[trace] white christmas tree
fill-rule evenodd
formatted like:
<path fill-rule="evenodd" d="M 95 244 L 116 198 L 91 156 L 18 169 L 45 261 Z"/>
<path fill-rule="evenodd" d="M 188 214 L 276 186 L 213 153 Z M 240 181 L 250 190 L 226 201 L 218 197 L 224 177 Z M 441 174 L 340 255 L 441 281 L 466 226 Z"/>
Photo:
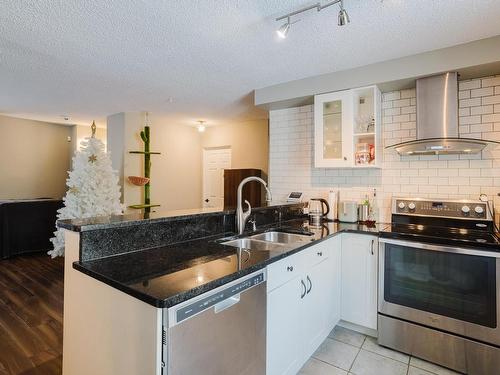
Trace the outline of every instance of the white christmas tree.
<path fill-rule="evenodd" d="M 67 180 L 68 191 L 63 199 L 65 206 L 58 210 L 58 220 L 65 219 L 78 219 L 122 213 L 122 206 L 120 202 L 120 190 L 117 173 L 112 168 L 110 156 L 105 150 L 104 143 L 95 137 L 95 123 L 92 123 L 92 136 L 84 139 L 81 143 L 73 158 L 73 170 L 69 172 L 69 176 Z M 64 230 L 58 227 L 51 241 L 55 248 L 47 253 L 53 258 L 64 255 Z"/>

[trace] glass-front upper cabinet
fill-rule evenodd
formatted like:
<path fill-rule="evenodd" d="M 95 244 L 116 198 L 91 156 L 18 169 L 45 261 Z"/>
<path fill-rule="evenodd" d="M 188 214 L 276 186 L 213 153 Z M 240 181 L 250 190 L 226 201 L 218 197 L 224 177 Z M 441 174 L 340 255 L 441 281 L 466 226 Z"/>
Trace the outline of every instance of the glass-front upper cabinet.
<path fill-rule="evenodd" d="M 381 106 L 381 97 L 380 92 L 376 86 L 371 86 L 362 88 L 341 91 L 315 96 L 314 110 L 315 128 L 315 167 L 322 168 L 363 168 L 380 167 L 382 155 L 381 148 L 380 110 Z"/>
<path fill-rule="evenodd" d="M 350 148 L 352 136 L 352 127 L 349 123 L 352 116 L 352 99 L 350 90 L 319 95 L 315 96 L 314 112 L 315 122 L 315 167 L 347 167 L 353 162 L 350 158 L 352 151 Z"/>

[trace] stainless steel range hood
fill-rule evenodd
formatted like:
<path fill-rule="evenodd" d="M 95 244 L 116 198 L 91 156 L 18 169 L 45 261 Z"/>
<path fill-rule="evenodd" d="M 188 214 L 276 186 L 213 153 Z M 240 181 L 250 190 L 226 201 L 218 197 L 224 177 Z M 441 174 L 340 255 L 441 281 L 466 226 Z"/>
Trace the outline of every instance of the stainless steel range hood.
<path fill-rule="evenodd" d="M 455 71 L 443 74 L 424 78 L 416 80 L 416 103 L 417 109 L 416 140 L 399 143 L 385 147 L 389 149 L 394 149 L 401 155 L 451 154 L 475 154 L 481 152 L 485 146 L 491 143 L 500 144 L 496 142 L 477 139 L 459 137 L 458 124 L 458 75 Z"/>

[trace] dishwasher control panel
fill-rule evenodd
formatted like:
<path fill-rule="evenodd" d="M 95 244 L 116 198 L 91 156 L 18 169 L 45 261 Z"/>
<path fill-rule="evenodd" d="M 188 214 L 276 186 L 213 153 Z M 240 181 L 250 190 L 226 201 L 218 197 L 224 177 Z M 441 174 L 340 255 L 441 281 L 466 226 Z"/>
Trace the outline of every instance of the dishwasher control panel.
<path fill-rule="evenodd" d="M 264 274 L 263 272 L 241 282 L 232 285 L 208 296 L 191 303 L 181 308 L 176 311 L 176 321 L 178 323 L 212 307 L 221 302 L 257 285 L 265 281 Z"/>

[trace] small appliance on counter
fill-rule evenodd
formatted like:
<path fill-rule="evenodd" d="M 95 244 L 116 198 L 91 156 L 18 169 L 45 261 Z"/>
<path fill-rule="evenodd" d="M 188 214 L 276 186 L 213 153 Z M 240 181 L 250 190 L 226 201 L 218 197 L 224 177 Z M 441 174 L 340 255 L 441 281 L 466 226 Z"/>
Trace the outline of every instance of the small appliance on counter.
<path fill-rule="evenodd" d="M 359 222 L 364 223 L 369 221 L 370 219 L 370 205 L 368 204 L 363 203 L 358 205 L 358 218 Z"/>
<path fill-rule="evenodd" d="M 331 221 L 336 221 L 338 217 L 338 191 L 332 190 L 330 190 L 328 196 L 328 203 L 330 207 L 330 211 L 327 215 L 328 220 Z"/>
<path fill-rule="evenodd" d="M 358 220 L 358 203 L 355 201 L 341 201 L 340 203 L 338 215 L 341 222 L 356 223 Z"/>
<path fill-rule="evenodd" d="M 309 214 L 310 224 L 314 226 L 320 226 L 322 222 L 326 219 L 330 211 L 330 207 L 328 203 L 325 199 L 321 198 L 311 198 L 309 204 Z"/>

